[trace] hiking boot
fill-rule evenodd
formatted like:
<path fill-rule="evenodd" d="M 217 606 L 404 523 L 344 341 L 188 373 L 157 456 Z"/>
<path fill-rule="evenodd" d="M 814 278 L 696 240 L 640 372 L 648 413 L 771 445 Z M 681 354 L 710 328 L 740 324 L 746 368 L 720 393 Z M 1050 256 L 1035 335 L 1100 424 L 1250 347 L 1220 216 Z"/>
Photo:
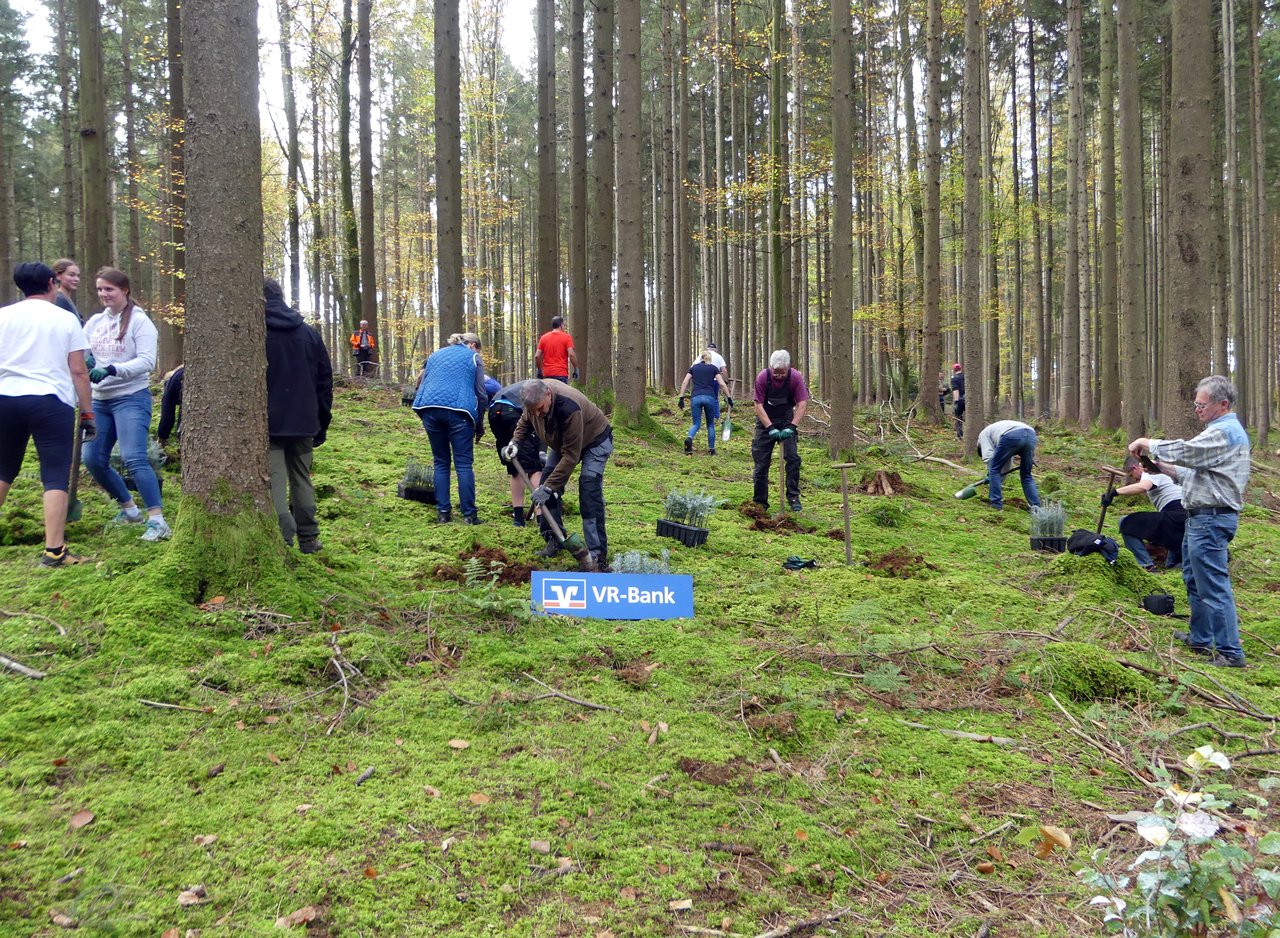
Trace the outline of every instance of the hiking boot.
<path fill-rule="evenodd" d="M 687 437 L 684 441 L 684 454 L 692 454 L 693 450 L 693 440 Z"/>
<path fill-rule="evenodd" d="M 479 517 L 477 512 L 476 514 L 464 515 L 463 518 L 465 524 L 473 526 L 484 524 L 483 522 Z"/>
<path fill-rule="evenodd" d="M 149 518 L 146 523 L 146 528 L 140 539 L 149 542 L 153 542 L 170 538 L 172 533 L 171 528 L 163 518 Z"/>
<path fill-rule="evenodd" d="M 1246 667 L 1246 661 L 1243 656 L 1235 657 L 1220 655 L 1216 655 L 1207 663 L 1212 666 L 1227 668 L 1238 668 L 1242 669 Z"/>
<path fill-rule="evenodd" d="M 708 455 L 711 456 L 715 456 L 717 452 L 718 451 L 714 448 L 710 448 L 708 451 Z"/>
<path fill-rule="evenodd" d="M 525 510 L 523 506 L 515 506 L 513 509 L 513 525 L 516 527 L 522 527 L 526 526 L 525 514 Z"/>
<path fill-rule="evenodd" d="M 121 509 L 110 523 L 113 525 L 125 525 L 138 524 L 147 519 L 140 509 L 135 509 L 132 515 L 127 510 Z"/>
<path fill-rule="evenodd" d="M 543 549 L 537 553 L 538 557 L 546 559 L 552 558 L 558 555 L 564 549 L 562 543 L 550 538 Z"/>
<path fill-rule="evenodd" d="M 56 549 L 44 548 L 39 560 L 40 565 L 49 568 L 56 568 L 84 563 L 86 558 L 70 553 L 64 544 L 61 548 Z"/>
<path fill-rule="evenodd" d="M 438 509 L 438 523 L 450 523 L 452 520 L 452 514 L 451 509 Z"/>
<path fill-rule="evenodd" d="M 1193 643 L 1189 632 L 1184 630 L 1175 630 L 1172 634 L 1173 638 L 1184 645 L 1192 651 L 1198 654 L 1205 655 L 1213 655 L 1214 651 L 1212 646 Z"/>
<path fill-rule="evenodd" d="M 306 554 L 311 554 L 316 553 L 323 549 L 321 541 L 317 538 L 301 539 L 300 537 L 298 546 L 301 553 Z"/>
<path fill-rule="evenodd" d="M 788 507 L 791 512 L 798 513 L 802 512 L 802 502 L 798 499 L 793 499 L 788 502 Z"/>

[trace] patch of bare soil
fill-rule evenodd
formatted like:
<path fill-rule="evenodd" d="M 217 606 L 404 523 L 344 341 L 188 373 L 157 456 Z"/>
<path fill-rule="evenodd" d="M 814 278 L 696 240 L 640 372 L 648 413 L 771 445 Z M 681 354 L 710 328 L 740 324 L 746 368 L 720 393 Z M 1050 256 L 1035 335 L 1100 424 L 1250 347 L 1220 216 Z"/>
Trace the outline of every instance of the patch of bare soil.
<path fill-rule="evenodd" d="M 758 531 L 765 531 L 786 534 L 790 534 L 795 532 L 812 533 L 814 527 L 785 514 L 778 517 L 771 517 L 764 508 L 752 501 L 742 503 L 739 507 L 739 513 L 752 520 L 751 529 Z"/>
<path fill-rule="evenodd" d="M 686 757 L 679 759 L 678 768 L 693 780 L 716 786 L 724 786 L 729 784 L 739 776 L 741 770 L 739 764 L 735 761 L 724 763 L 716 763 Z"/>
<path fill-rule="evenodd" d="M 767 738 L 780 738 L 794 735 L 796 731 L 794 713 L 787 712 L 776 714 L 754 714 L 746 718 L 746 723 L 752 730 L 760 733 Z"/>
<path fill-rule="evenodd" d="M 845 536 L 843 528 L 833 528 L 828 531 L 825 536 L 829 538 L 840 542 L 844 542 Z"/>
<path fill-rule="evenodd" d="M 497 582 L 502 585 L 520 585 L 530 582 L 533 565 L 512 560 L 506 552 L 500 548 L 486 547 L 474 542 L 469 549 L 460 553 L 459 557 L 463 562 L 473 559 L 479 559 L 485 563 L 490 575 L 497 574 Z M 462 582 L 466 580 L 465 567 L 449 564 L 440 564 L 434 571 L 435 578 Z"/>
<path fill-rule="evenodd" d="M 910 494 L 911 490 L 909 485 L 903 481 L 896 471 L 882 470 L 870 470 L 865 473 L 857 490 L 862 494 L 874 496 L 897 496 Z"/>
<path fill-rule="evenodd" d="M 614 675 L 621 680 L 635 688 L 643 688 L 649 683 L 652 677 L 652 669 L 637 659 L 620 666 L 615 666 Z"/>
<path fill-rule="evenodd" d="M 927 562 L 921 554 L 915 552 L 904 546 L 900 546 L 878 556 L 868 554 L 867 565 L 869 569 L 880 575 L 892 578 L 909 578 L 918 576 L 926 570 L 936 570 L 935 566 Z"/>

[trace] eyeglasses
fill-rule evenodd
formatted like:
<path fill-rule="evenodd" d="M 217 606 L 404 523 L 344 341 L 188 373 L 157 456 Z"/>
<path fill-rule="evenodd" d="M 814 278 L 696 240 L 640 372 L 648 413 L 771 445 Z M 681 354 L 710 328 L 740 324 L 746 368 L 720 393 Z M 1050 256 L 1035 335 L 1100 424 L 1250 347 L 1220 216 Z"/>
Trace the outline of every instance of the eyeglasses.
<path fill-rule="evenodd" d="M 1192 403 L 1195 410 L 1199 411 L 1212 406 L 1215 402 L 1211 401 L 1203 402 L 1197 402 Z"/>

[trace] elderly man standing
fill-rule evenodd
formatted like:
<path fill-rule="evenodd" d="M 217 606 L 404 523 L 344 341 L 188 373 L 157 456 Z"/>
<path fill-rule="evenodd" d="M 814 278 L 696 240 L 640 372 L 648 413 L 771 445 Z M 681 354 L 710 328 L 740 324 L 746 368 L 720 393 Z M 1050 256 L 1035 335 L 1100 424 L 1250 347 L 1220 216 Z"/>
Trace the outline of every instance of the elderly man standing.
<path fill-rule="evenodd" d="M 533 503 L 552 516 L 563 531 L 562 500 L 565 487 L 575 467 L 580 464 L 579 497 L 584 539 L 599 569 L 607 570 L 607 541 L 602 473 L 613 450 L 612 428 L 605 414 L 581 392 L 559 381 L 532 379 L 525 382 L 521 391 L 522 414 L 509 443 L 502 454 L 508 462 L 518 459 L 521 442 L 534 434 L 550 448 L 541 483 L 532 494 Z M 541 556 L 554 557 L 563 547 L 543 520 L 540 524 L 547 545 Z"/>
<path fill-rule="evenodd" d="M 369 324 L 367 320 L 361 320 L 358 328 L 350 337 L 349 341 L 356 359 L 356 376 L 364 376 L 369 372 L 376 343 L 375 338 L 369 330 Z"/>
<path fill-rule="evenodd" d="M 1190 631 L 1174 633 L 1176 637 L 1198 653 L 1211 655 L 1210 664 L 1221 667 L 1244 668 L 1245 659 L 1239 636 L 1237 615 L 1228 567 L 1228 546 L 1235 535 L 1251 466 L 1249 438 L 1233 411 L 1237 391 L 1226 377 L 1214 375 L 1199 381 L 1194 398 L 1196 416 L 1206 429 L 1191 440 L 1134 439 L 1127 448 L 1136 458 L 1148 454 L 1162 472 L 1181 484 L 1187 517 L 1182 548 L 1183 572 L 1190 609 Z"/>
<path fill-rule="evenodd" d="M 757 423 L 751 447 L 753 462 L 753 501 L 764 508 L 768 509 L 769 475 L 774 446 L 781 444 L 786 470 L 785 483 L 788 508 L 795 513 L 802 510 L 799 486 L 801 462 L 796 439 L 797 425 L 804 417 L 810 396 L 802 374 L 791 367 L 791 357 L 787 350 L 776 350 L 770 355 L 769 366 L 758 374 L 754 388 L 754 407 Z"/>

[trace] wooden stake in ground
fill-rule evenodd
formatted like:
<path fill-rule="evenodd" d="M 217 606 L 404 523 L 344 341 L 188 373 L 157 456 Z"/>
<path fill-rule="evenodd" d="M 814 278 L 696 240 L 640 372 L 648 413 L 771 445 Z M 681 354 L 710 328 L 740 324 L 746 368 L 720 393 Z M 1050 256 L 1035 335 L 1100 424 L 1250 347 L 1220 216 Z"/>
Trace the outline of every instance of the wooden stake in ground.
<path fill-rule="evenodd" d="M 855 467 L 855 463 L 834 464 L 832 468 L 840 469 L 843 512 L 846 565 L 852 565 L 851 542 L 851 528 L 848 483 L 848 470 Z"/>

